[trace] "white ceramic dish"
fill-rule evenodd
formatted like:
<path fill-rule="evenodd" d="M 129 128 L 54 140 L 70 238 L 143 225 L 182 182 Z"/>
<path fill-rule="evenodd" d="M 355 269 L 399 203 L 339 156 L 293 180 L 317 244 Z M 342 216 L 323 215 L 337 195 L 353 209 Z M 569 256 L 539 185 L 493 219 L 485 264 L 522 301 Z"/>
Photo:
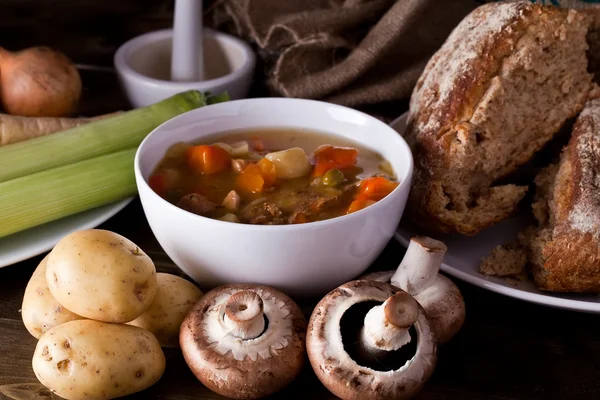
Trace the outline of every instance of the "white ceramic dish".
<path fill-rule="evenodd" d="M 71 216 L 54 221 L 20 232 L 16 233 L 0 239 L 0 267 L 5 267 L 46 252 L 51 250 L 54 246 L 61 238 L 70 233 L 77 230 L 93 228 L 103 223 L 116 214 L 129 204 L 134 197 L 131 197 L 120 201 Z"/>
<path fill-rule="evenodd" d="M 456 235 L 442 235 L 435 237 L 447 243 L 448 251 L 441 269 L 450 275 L 467 282 L 491 291 L 504 295 L 531 302 L 553 307 L 593 313 L 600 313 L 600 296 L 595 294 L 553 294 L 539 290 L 531 280 L 522 281 L 486 276 L 478 272 L 480 259 L 496 246 L 507 242 L 515 238 L 517 234 L 525 225 L 527 220 L 527 216 L 515 216 L 491 227 L 472 237 L 467 237 Z M 407 246 L 411 237 L 419 233 L 418 229 L 408 225 L 405 221 L 401 221 L 395 237 L 402 245 Z M 389 124 L 401 134 L 404 132 L 407 114 L 404 114 Z"/>
<path fill-rule="evenodd" d="M 180 82 L 170 81 L 170 73 L 173 30 L 167 29 L 143 34 L 128 41 L 119 47 L 114 57 L 114 65 L 122 87 L 131 104 L 135 107 L 143 107 L 160 101 L 166 98 L 187 90 L 209 91 L 215 94 L 227 91 L 231 99 L 239 99 L 247 96 L 251 84 L 256 61 L 256 56 L 250 47 L 244 42 L 230 35 L 206 29 L 204 35 L 204 69 L 205 79 L 197 82 Z"/>
<path fill-rule="evenodd" d="M 141 201 L 151 228 L 164 250 L 183 271 L 205 288 L 225 283 L 261 283 L 279 288 L 289 294 L 299 296 L 321 295 L 343 283 L 360 275 L 377 257 L 394 234 L 405 205 L 412 177 L 412 156 L 406 143 L 393 129 L 375 118 L 351 109 L 323 102 L 296 99 L 269 98 L 232 101 L 213 105 L 182 114 L 158 127 L 139 146 L 135 160 L 135 173 Z M 324 221 L 295 225 L 263 226 L 224 222 L 195 215 L 170 204 L 150 189 L 146 181 L 170 145 L 180 141 L 196 141 L 207 135 L 238 129 L 261 127 L 286 127 L 315 130 L 349 138 L 378 152 L 391 163 L 401 183 L 393 192 L 377 203 L 353 214 Z"/>

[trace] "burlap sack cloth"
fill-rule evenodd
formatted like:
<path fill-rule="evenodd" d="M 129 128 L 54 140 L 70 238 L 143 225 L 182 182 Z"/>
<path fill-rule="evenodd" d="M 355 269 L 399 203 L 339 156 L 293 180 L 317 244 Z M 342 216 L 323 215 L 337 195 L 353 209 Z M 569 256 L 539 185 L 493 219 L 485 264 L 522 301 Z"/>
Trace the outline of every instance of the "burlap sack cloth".
<path fill-rule="evenodd" d="M 407 101 L 427 61 L 440 46 L 460 20 L 484 1 L 464 0 L 217 0 L 207 6 L 207 24 L 217 29 L 227 31 L 254 44 L 262 61 L 264 76 L 271 95 L 322 100 L 365 110 L 385 120 L 396 117 L 407 108 Z"/>
<path fill-rule="evenodd" d="M 271 95 L 322 100 L 361 109 L 378 110 L 381 117 L 391 118 L 400 114 L 398 107 L 385 107 L 385 103 L 408 99 L 416 81 L 430 56 L 439 48 L 450 32 L 462 18 L 480 3 L 470 0 L 220 0 L 205 8 L 209 11 L 207 24 L 217 29 L 227 31 L 256 45 L 264 70 L 264 75 Z"/>

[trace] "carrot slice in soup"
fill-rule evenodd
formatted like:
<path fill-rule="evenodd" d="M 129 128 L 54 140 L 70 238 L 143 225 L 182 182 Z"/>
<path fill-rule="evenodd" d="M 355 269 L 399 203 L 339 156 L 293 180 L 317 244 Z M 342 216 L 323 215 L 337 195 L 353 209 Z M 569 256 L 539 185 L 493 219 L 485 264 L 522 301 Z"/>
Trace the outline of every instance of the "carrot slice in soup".
<path fill-rule="evenodd" d="M 358 198 L 351 203 L 346 212 L 346 214 L 350 214 L 352 213 L 363 209 L 370 205 L 374 204 L 375 202 L 376 201 L 362 198 Z"/>
<path fill-rule="evenodd" d="M 371 200 L 378 201 L 384 198 L 390 193 L 398 186 L 399 182 L 393 182 L 383 177 L 371 177 L 365 179 L 360 183 L 359 194 L 359 198 L 369 199 Z"/>
<path fill-rule="evenodd" d="M 261 171 L 261 173 L 265 182 L 265 186 L 272 186 L 277 181 L 277 176 L 275 164 L 268 159 L 264 158 L 257 163 Z"/>
<path fill-rule="evenodd" d="M 221 147 L 209 145 L 196 145 L 198 146 L 193 146 L 187 149 L 186 153 L 188 165 L 197 172 L 203 174 L 212 174 L 226 170 L 231 166 L 231 158 L 228 152 Z"/>
<path fill-rule="evenodd" d="M 157 174 L 155 174 L 150 177 L 148 182 L 151 189 L 160 195 L 164 195 L 167 189 L 166 185 L 166 181 L 163 175 Z"/>
<path fill-rule="evenodd" d="M 318 177 L 322 176 L 328 171 L 332 169 L 336 169 L 336 165 L 333 161 L 329 160 L 318 160 L 314 168 L 313 175 L 313 176 Z"/>
<path fill-rule="evenodd" d="M 319 147 L 315 150 L 314 155 L 315 161 L 316 163 L 313 175 L 316 176 L 321 176 L 331 169 L 342 169 L 351 167 L 356 164 L 358 157 L 358 150 L 353 148 L 337 147 L 329 145 Z"/>
<path fill-rule="evenodd" d="M 251 164 L 246 167 L 238 176 L 236 180 L 236 185 L 237 189 L 243 192 L 250 193 L 258 193 L 262 192 L 265 185 L 265 180 L 263 177 L 261 169 L 257 164 Z"/>

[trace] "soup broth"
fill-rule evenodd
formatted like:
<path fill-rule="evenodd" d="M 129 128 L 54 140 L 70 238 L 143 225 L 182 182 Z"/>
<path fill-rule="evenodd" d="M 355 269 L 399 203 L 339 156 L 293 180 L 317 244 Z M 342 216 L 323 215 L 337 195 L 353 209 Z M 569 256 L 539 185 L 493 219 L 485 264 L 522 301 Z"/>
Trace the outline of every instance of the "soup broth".
<path fill-rule="evenodd" d="M 256 129 L 225 132 L 206 138 L 197 143 L 177 143 L 167 150 L 165 155 L 150 178 L 149 183 L 153 190 L 168 201 L 183 209 L 207 217 L 226 221 L 253 224 L 283 224 L 304 223 L 324 220 L 355 212 L 380 200 L 392 191 L 398 184 L 390 164 L 375 152 L 347 139 L 318 132 L 286 128 Z"/>

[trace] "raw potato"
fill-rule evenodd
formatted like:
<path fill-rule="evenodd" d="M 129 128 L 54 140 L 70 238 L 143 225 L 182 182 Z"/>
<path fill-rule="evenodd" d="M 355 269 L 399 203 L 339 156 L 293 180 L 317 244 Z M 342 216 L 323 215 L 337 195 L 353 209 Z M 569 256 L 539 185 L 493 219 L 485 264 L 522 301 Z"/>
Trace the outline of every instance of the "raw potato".
<path fill-rule="evenodd" d="M 302 148 L 296 147 L 281 151 L 270 153 L 264 157 L 275 164 L 276 173 L 278 178 L 283 179 L 291 179 L 304 176 L 311 170 L 311 165 L 305 152 Z"/>
<path fill-rule="evenodd" d="M 149 308 L 138 318 L 128 324 L 140 327 L 154 333 L 162 347 L 179 347 L 179 330 L 183 320 L 189 311 L 202 295 L 201 290 L 187 280 L 174 275 L 163 273 L 157 273 L 158 289 L 154 300 Z"/>
<path fill-rule="evenodd" d="M 99 400 L 115 398 L 138 392 L 155 384 L 164 373 L 166 361 L 157 339 L 149 332 L 137 327 L 119 324 L 113 324 L 89 320 L 77 320 L 60 325 L 48 331 L 41 337 L 36 347 L 32 362 L 33 369 L 40 382 L 58 395 L 68 400 L 90 399 Z"/>
<path fill-rule="evenodd" d="M 40 263 L 32 275 L 25 290 L 21 311 L 23 321 L 26 328 L 37 340 L 48 330 L 56 326 L 72 320 L 82 319 L 83 317 L 73 313 L 61 305 L 53 296 L 48 287 L 46 277 L 46 268 L 48 257 L 47 255 Z"/>
<path fill-rule="evenodd" d="M 100 321 L 120 323 L 129 322 L 141 315 L 152 303 L 157 289 L 156 272 L 153 262 L 139 247 L 125 237 L 106 230 L 91 229 L 74 232 L 66 236 L 58 242 L 50 254 L 47 264 L 46 276 L 50 290 L 58 302 L 70 310 L 84 317 Z"/>

